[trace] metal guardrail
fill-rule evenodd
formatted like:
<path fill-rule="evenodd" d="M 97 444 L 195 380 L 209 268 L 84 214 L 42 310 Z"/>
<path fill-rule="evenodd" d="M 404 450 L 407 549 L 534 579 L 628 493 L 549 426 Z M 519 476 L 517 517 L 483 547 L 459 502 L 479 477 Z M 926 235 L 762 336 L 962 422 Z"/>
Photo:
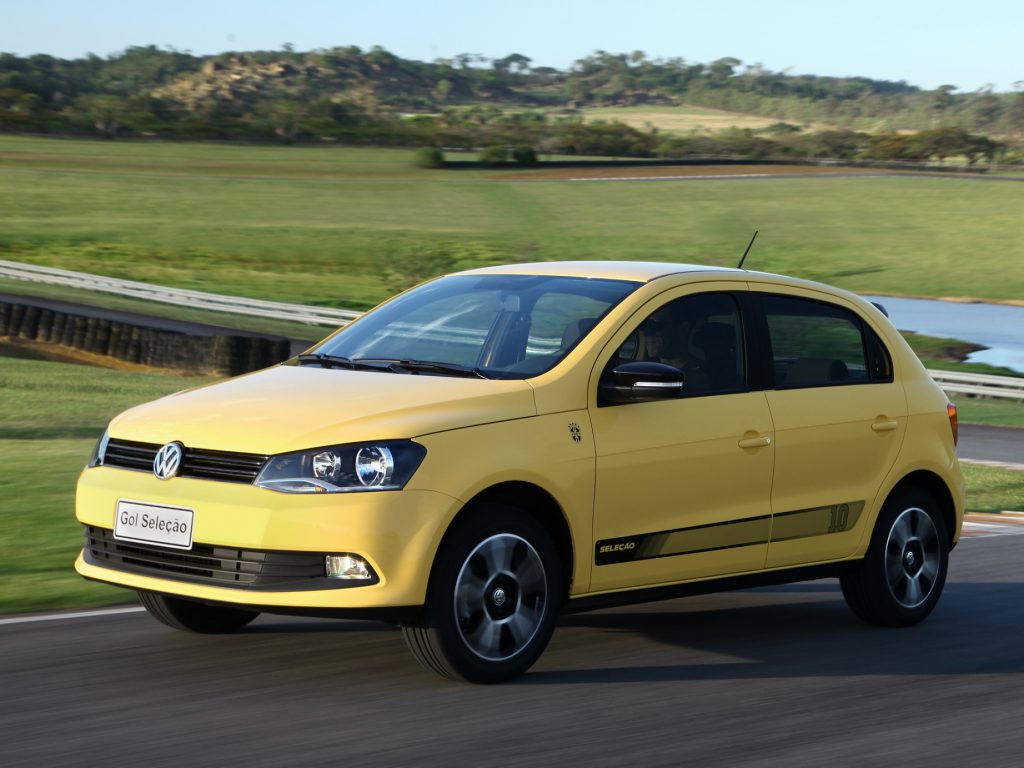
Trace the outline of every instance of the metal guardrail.
<path fill-rule="evenodd" d="M 191 290 L 173 288 L 73 271 L 39 266 L 4 260 L 0 260 L 0 277 L 90 290 L 192 308 L 292 321 L 313 325 L 337 327 L 355 319 L 362 313 L 352 310 L 324 308 L 216 294 Z"/>
<path fill-rule="evenodd" d="M 928 370 L 931 376 L 947 394 L 954 394 L 990 398 L 1015 400 L 1024 402 L 1024 378 L 1009 377 L 992 375 L 934 370 Z"/>
<path fill-rule="evenodd" d="M 306 324 L 336 327 L 344 325 L 360 316 L 361 312 L 353 310 L 333 309 L 260 300 L 166 287 L 100 276 L 92 274 L 45 267 L 4 260 L 0 260 L 0 276 L 15 279 L 92 290 L 193 308 L 301 322 Z M 931 377 L 949 394 L 1024 401 L 1024 378 L 933 370 L 928 370 Z"/>

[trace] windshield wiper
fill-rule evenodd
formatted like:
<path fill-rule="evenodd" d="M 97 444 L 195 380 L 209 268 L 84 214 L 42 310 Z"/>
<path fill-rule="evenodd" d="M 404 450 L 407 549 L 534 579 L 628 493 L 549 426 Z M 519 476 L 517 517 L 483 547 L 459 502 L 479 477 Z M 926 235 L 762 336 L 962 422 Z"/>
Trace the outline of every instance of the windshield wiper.
<path fill-rule="evenodd" d="M 297 361 L 298 365 L 317 364 L 325 368 L 339 367 L 354 370 L 361 370 L 390 371 L 389 367 L 385 365 L 374 365 L 366 363 L 360 360 L 355 361 L 343 356 L 333 355 L 321 353 L 309 353 L 297 355 Z"/>
<path fill-rule="evenodd" d="M 377 358 L 358 358 L 349 362 L 356 364 L 378 364 L 386 366 L 386 369 L 396 373 L 409 372 L 416 374 L 421 373 L 434 373 L 465 377 L 474 377 L 484 379 L 490 378 L 478 368 L 440 362 L 409 359 Z"/>

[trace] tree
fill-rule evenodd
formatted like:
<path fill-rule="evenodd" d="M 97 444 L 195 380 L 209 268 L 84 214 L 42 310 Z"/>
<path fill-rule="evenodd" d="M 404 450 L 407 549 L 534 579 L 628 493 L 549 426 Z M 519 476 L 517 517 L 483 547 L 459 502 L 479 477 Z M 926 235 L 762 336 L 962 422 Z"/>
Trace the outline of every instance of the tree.
<path fill-rule="evenodd" d="M 725 57 L 712 62 L 709 67 L 708 74 L 712 87 L 721 88 L 726 86 L 729 80 L 735 73 L 735 67 L 739 66 L 742 62 L 738 59 L 731 57 Z"/>
<path fill-rule="evenodd" d="M 485 60 L 485 57 L 477 53 L 459 53 L 455 58 L 461 68 L 465 70 L 471 68 L 473 64 L 479 63 Z"/>
<path fill-rule="evenodd" d="M 970 135 L 965 145 L 963 151 L 968 160 L 969 165 L 974 166 L 980 159 L 984 158 L 990 163 L 994 161 L 996 156 L 1004 149 L 1003 145 L 984 136 Z"/>
<path fill-rule="evenodd" d="M 941 162 L 947 157 L 955 156 L 962 153 L 968 144 L 970 137 L 963 129 L 951 126 L 945 126 L 933 130 L 922 132 L 917 135 L 926 153 L 926 157 L 935 157 Z"/>
<path fill-rule="evenodd" d="M 113 139 L 120 127 L 127 107 L 125 100 L 119 97 L 107 95 L 84 96 L 79 100 L 79 104 L 89 115 L 97 131 L 105 138 Z"/>
<path fill-rule="evenodd" d="M 433 94 L 436 100 L 440 102 L 445 102 L 449 98 L 453 88 L 451 81 L 447 79 L 441 79 L 436 85 L 433 90 Z"/>
<path fill-rule="evenodd" d="M 526 74 L 529 70 L 532 59 L 518 53 L 512 53 L 507 56 L 493 61 L 492 64 L 496 70 L 503 72 L 510 72 L 514 74 Z"/>
<path fill-rule="evenodd" d="M 972 101 L 972 111 L 974 119 L 974 125 L 977 129 L 984 130 L 990 129 L 998 122 L 1003 110 L 1002 100 L 992 93 L 986 91 L 981 93 Z"/>
<path fill-rule="evenodd" d="M 952 108 L 954 101 L 953 93 L 957 86 L 945 84 L 947 85 L 941 85 L 931 94 L 929 105 L 929 110 L 932 115 L 932 120 L 933 124 L 942 122 L 943 119 L 948 110 Z"/>
<path fill-rule="evenodd" d="M 1024 89 L 1014 94 L 1005 112 L 1005 118 L 1010 131 L 1017 135 L 1020 139 L 1024 134 Z"/>
<path fill-rule="evenodd" d="M 304 120 L 306 116 L 305 110 L 299 102 L 282 100 L 271 102 L 265 106 L 265 110 L 272 123 L 275 134 L 286 144 L 292 143 L 302 130 Z"/>

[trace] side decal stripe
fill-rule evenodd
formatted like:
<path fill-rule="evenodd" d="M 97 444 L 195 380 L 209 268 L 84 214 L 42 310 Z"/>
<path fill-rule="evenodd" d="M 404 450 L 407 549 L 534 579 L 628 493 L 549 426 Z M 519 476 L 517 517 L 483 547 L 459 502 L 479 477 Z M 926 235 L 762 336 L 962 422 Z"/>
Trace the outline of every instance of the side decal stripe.
<path fill-rule="evenodd" d="M 665 557 L 693 554 L 740 547 L 763 545 L 771 542 L 784 541 L 843 532 L 856 526 L 864 506 L 864 501 L 859 501 L 756 517 L 597 541 L 595 548 L 595 564 L 599 566 Z"/>
<path fill-rule="evenodd" d="M 842 532 L 854 528 L 866 503 L 859 501 L 778 514 L 774 516 L 771 542 L 785 541 Z"/>

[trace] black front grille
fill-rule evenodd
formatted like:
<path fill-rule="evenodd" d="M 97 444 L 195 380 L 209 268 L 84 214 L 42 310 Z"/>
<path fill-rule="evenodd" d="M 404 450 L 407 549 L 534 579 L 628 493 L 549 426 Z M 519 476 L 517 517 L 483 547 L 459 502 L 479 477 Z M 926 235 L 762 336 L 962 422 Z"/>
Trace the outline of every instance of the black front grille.
<path fill-rule="evenodd" d="M 178 550 L 114 539 L 112 530 L 91 526 L 85 526 L 85 548 L 88 560 L 94 564 L 146 575 L 205 583 L 220 586 L 253 589 L 267 588 L 286 589 L 331 588 L 338 583 L 325 577 L 325 555 L 321 553 L 249 550 L 195 543 L 190 551 Z"/>
<path fill-rule="evenodd" d="M 185 447 L 178 476 L 252 484 L 269 457 L 265 455 L 210 450 Z M 122 440 L 112 438 L 108 441 L 103 459 L 104 465 L 152 472 L 154 459 L 161 445 Z"/>

